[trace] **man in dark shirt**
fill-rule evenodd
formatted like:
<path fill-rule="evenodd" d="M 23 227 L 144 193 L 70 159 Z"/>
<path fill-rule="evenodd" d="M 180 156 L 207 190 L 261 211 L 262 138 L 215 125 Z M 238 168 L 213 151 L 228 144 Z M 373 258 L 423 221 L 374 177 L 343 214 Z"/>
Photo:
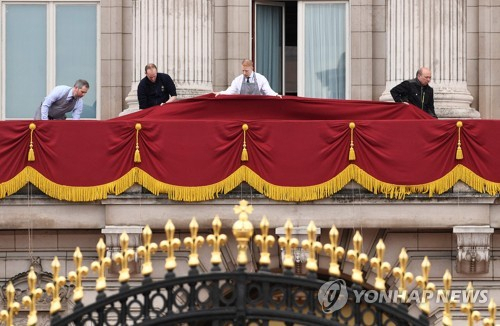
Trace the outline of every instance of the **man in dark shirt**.
<path fill-rule="evenodd" d="M 164 73 L 158 73 L 156 65 L 152 63 L 150 63 L 145 66 L 145 72 L 146 76 L 140 82 L 137 89 L 137 93 L 140 109 L 146 109 L 158 105 L 163 105 L 175 101 L 177 96 L 175 84 L 169 75 Z"/>
<path fill-rule="evenodd" d="M 437 117 L 435 113 L 434 107 L 433 88 L 428 85 L 432 77 L 430 69 L 422 66 L 417 72 L 415 79 L 407 80 L 404 81 L 392 88 L 390 92 L 395 102 L 403 102 L 412 104 L 416 106 L 432 116 Z"/>

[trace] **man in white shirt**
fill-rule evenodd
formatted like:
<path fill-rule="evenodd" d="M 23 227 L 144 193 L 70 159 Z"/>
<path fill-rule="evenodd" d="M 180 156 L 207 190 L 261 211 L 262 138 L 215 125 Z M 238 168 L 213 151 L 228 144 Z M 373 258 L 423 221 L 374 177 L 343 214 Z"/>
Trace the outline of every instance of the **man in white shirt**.
<path fill-rule="evenodd" d="M 266 77 L 258 73 L 253 71 L 253 62 L 247 58 L 242 61 L 242 71 L 243 73 L 234 79 L 229 87 L 224 91 L 214 92 L 215 96 L 222 94 L 232 95 L 236 94 L 245 95 L 260 95 L 277 96 L 281 98 L 281 95 L 272 90 Z"/>

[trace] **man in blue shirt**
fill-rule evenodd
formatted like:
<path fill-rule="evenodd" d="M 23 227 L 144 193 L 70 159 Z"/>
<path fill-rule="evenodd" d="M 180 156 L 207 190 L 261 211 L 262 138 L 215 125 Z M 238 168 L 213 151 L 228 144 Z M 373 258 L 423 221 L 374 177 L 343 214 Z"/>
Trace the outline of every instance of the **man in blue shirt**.
<path fill-rule="evenodd" d="M 73 87 L 63 85 L 57 86 L 47 95 L 35 114 L 34 120 L 66 120 L 66 113 L 72 112 L 72 120 L 79 120 L 83 109 L 83 101 L 82 99 L 88 91 L 89 87 L 89 83 L 85 80 L 80 79 L 75 82 Z"/>

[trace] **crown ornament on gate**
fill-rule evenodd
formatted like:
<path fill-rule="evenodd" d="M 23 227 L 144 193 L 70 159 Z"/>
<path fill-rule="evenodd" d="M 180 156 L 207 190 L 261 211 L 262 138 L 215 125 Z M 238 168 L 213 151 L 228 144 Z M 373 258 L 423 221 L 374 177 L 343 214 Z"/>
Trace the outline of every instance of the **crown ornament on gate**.
<path fill-rule="evenodd" d="M 250 214 L 254 211 L 252 205 L 248 205 L 248 202 L 245 200 L 241 200 L 239 205 L 234 205 L 234 213 L 238 215 L 238 220 L 233 225 L 232 230 L 237 242 L 238 253 L 237 258 L 237 262 L 240 267 L 244 267 L 248 262 L 248 258 L 247 253 L 248 243 L 253 234 L 253 227 L 252 223 L 248 219 L 248 214 Z"/>

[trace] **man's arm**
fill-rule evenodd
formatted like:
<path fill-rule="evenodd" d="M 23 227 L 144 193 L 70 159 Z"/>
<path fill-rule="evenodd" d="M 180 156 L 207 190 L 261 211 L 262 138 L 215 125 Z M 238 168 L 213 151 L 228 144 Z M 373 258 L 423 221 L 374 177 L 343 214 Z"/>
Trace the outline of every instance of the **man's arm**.
<path fill-rule="evenodd" d="M 392 88 L 390 92 L 395 102 L 408 102 L 408 89 L 409 85 L 408 81 L 404 81 Z"/>
<path fill-rule="evenodd" d="M 260 90 L 263 95 L 275 96 L 279 96 L 279 94 L 272 89 L 266 77 L 260 74 L 255 76 L 257 76 L 257 81 L 260 86 Z"/>
<path fill-rule="evenodd" d="M 81 114 L 83 110 L 83 99 L 79 99 L 75 105 L 74 109 L 72 111 L 72 119 L 75 120 L 79 120 L 81 116 Z"/>
<path fill-rule="evenodd" d="M 166 104 L 167 103 L 174 102 L 175 101 L 177 97 L 176 88 L 175 84 L 172 79 L 168 74 L 165 74 L 165 78 L 164 82 L 166 91 L 168 93 L 169 97 L 169 99 L 164 103 Z"/>
<path fill-rule="evenodd" d="M 241 94 L 240 93 L 241 89 L 241 85 L 242 79 L 241 75 L 233 79 L 233 80 L 231 84 L 225 91 L 221 91 L 217 93 L 216 92 L 216 96 L 220 94 L 231 95 Z"/>
<path fill-rule="evenodd" d="M 147 99 L 145 87 L 146 87 L 142 80 L 141 81 L 138 86 L 137 91 L 137 95 L 140 109 L 143 109 L 147 108 Z"/>

